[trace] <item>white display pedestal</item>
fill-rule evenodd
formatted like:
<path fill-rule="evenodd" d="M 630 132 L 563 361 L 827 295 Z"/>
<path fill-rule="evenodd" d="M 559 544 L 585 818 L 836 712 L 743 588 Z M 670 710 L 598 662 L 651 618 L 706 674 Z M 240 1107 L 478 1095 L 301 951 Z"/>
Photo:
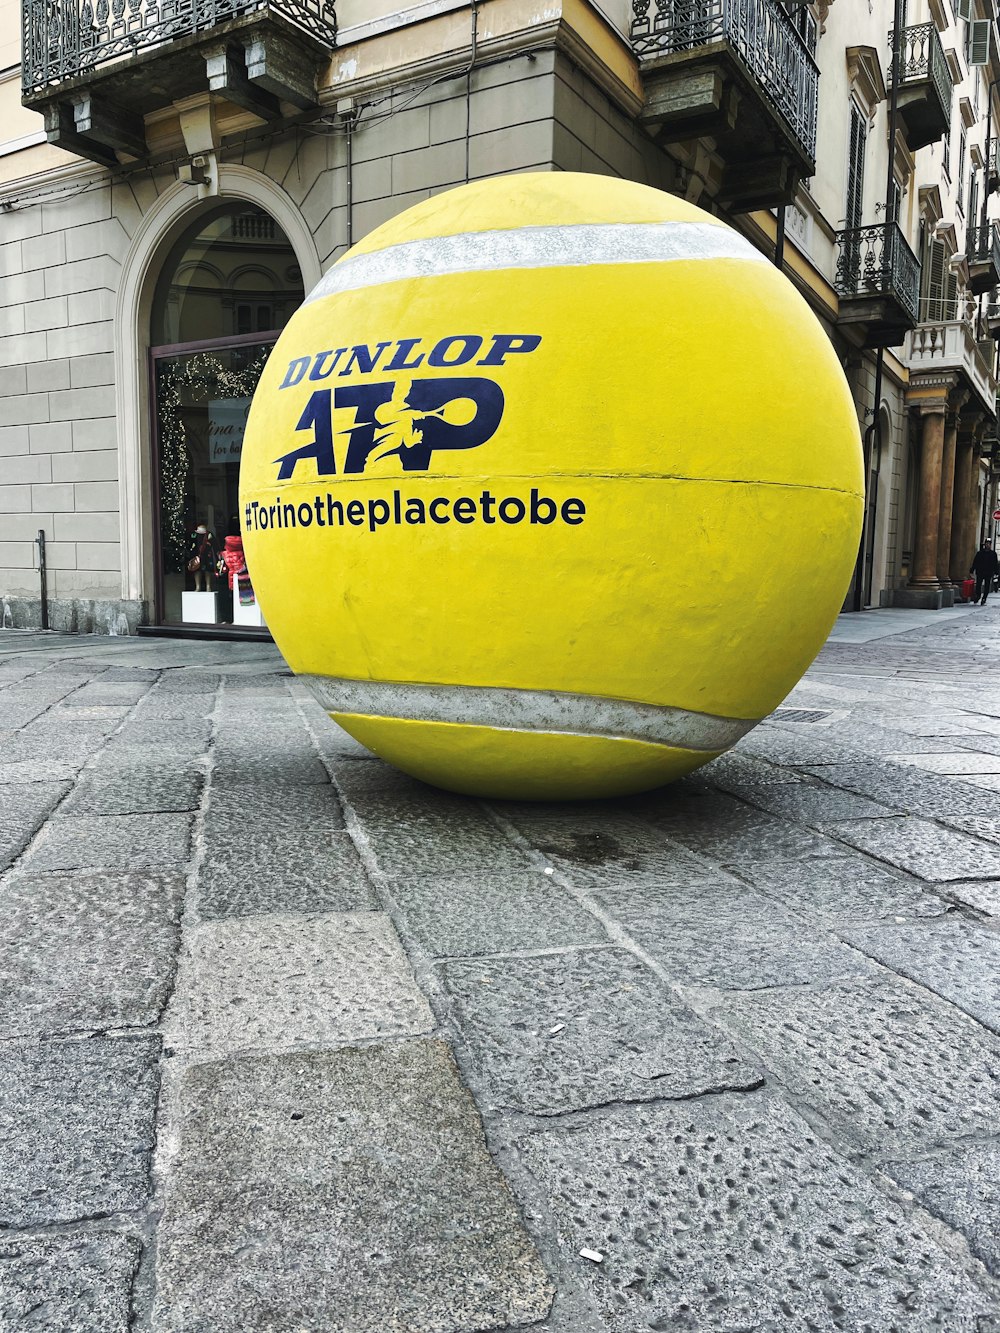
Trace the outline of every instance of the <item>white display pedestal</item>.
<path fill-rule="evenodd" d="M 241 604 L 239 594 L 239 574 L 234 576 L 233 600 L 233 624 L 257 627 L 263 627 L 265 623 L 258 604 L 256 600 L 248 605 Z"/>
<path fill-rule="evenodd" d="M 183 591 L 182 596 L 182 621 L 186 623 L 215 624 L 219 623 L 218 604 L 218 594 L 213 591 Z"/>

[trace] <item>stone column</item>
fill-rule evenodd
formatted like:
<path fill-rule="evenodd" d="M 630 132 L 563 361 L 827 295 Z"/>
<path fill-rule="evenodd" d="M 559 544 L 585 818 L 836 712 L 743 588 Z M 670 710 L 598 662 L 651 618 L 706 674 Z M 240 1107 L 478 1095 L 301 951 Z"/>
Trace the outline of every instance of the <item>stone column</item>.
<path fill-rule="evenodd" d="M 921 405 L 922 424 L 914 562 L 914 570 L 908 586 L 916 590 L 938 590 L 937 565 L 938 539 L 940 519 L 942 460 L 944 445 L 946 404 L 941 402 Z"/>
<path fill-rule="evenodd" d="M 957 439 L 953 495 L 953 519 L 950 552 L 950 575 L 953 582 L 960 583 L 966 577 L 975 547 L 975 530 L 972 524 L 973 439 L 971 435 L 959 435 Z"/>
<path fill-rule="evenodd" d="M 957 436 L 958 432 L 958 411 L 952 410 L 946 415 L 943 441 L 936 571 L 939 582 L 946 587 L 951 587 L 950 568 Z"/>

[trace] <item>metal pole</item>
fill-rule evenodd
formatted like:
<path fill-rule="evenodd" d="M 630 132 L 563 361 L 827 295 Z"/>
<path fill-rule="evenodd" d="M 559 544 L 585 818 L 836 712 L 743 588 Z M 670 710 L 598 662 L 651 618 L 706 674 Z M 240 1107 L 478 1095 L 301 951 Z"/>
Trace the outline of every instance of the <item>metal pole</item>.
<path fill-rule="evenodd" d="M 785 238 L 785 222 L 786 208 L 783 204 L 777 210 L 777 225 L 773 263 L 780 271 L 783 266 L 783 257 Z"/>
<path fill-rule="evenodd" d="M 40 584 L 40 608 L 41 628 L 46 631 L 49 627 L 45 536 L 44 530 L 39 530 L 36 541 L 38 547 Z"/>
<path fill-rule="evenodd" d="M 872 425 L 864 432 L 865 506 L 859 550 L 855 568 L 853 610 L 864 610 L 867 578 L 865 568 L 869 535 L 874 524 L 877 490 L 870 503 L 868 494 L 871 472 L 871 460 L 876 449 L 881 460 L 880 415 L 884 350 L 879 347 L 876 358 L 873 415 Z M 895 222 L 891 209 L 895 185 L 894 170 L 900 59 L 900 46 L 903 27 L 905 0 L 895 0 L 891 49 L 891 84 L 889 100 L 888 149 L 884 216 L 883 271 L 886 277 L 890 276 L 894 249 L 890 242 L 890 227 Z"/>
<path fill-rule="evenodd" d="M 865 505 L 859 550 L 855 568 L 854 587 L 852 606 L 853 611 L 861 611 L 865 608 L 867 583 L 866 570 L 868 539 L 874 525 L 877 505 L 877 478 L 872 496 L 869 497 L 872 458 L 876 456 L 881 459 L 881 434 L 880 405 L 883 370 L 883 349 L 879 347 L 876 358 L 874 397 L 875 406 L 872 424 L 866 429 L 863 439 L 863 450 L 865 474 Z"/>

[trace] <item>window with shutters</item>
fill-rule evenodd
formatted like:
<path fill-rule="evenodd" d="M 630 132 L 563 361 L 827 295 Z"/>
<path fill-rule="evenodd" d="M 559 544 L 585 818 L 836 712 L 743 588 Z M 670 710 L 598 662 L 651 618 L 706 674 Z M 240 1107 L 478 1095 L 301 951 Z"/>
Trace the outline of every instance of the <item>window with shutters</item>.
<path fill-rule="evenodd" d="M 967 140 L 964 128 L 960 132 L 958 161 L 957 166 L 957 178 L 956 201 L 960 210 L 964 202 L 963 198 L 965 187 L 965 171 L 967 147 Z"/>
<path fill-rule="evenodd" d="M 967 220 L 968 226 L 973 227 L 978 225 L 978 212 L 979 208 L 978 197 L 979 189 L 977 172 L 974 168 L 970 174 Z"/>
<path fill-rule="evenodd" d="M 847 229 L 858 229 L 862 224 L 864 165 L 867 129 L 866 119 L 858 106 L 851 102 L 851 114 L 845 219 Z"/>
<path fill-rule="evenodd" d="M 926 237 L 921 278 L 922 285 L 920 308 L 921 322 L 938 323 L 956 318 L 957 304 L 957 278 L 948 265 L 948 258 L 944 242 Z"/>
<path fill-rule="evenodd" d="M 993 25 L 990 19 L 971 21 L 968 26 L 967 55 L 969 67 L 980 67 L 988 65 L 990 59 L 992 30 Z"/>
<path fill-rule="evenodd" d="M 951 154 L 951 135 L 950 130 L 942 137 L 943 155 L 942 167 L 945 174 L 950 181 L 951 173 L 951 164 L 950 160 Z"/>

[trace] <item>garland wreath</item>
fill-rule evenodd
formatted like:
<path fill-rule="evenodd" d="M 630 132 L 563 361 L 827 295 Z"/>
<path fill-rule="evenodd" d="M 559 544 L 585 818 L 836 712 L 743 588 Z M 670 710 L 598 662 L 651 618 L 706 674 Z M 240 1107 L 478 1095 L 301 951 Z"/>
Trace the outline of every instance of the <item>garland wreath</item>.
<path fill-rule="evenodd" d="M 197 353 L 158 367 L 157 390 L 161 512 L 161 537 L 165 571 L 182 572 L 187 554 L 191 517 L 187 512 L 188 480 L 192 463 L 183 411 L 192 403 L 183 401 L 187 389 L 203 390 L 205 399 L 249 397 L 253 394 L 271 349 L 269 344 L 260 348 L 245 367 L 229 369 L 217 356 L 209 352 Z"/>

